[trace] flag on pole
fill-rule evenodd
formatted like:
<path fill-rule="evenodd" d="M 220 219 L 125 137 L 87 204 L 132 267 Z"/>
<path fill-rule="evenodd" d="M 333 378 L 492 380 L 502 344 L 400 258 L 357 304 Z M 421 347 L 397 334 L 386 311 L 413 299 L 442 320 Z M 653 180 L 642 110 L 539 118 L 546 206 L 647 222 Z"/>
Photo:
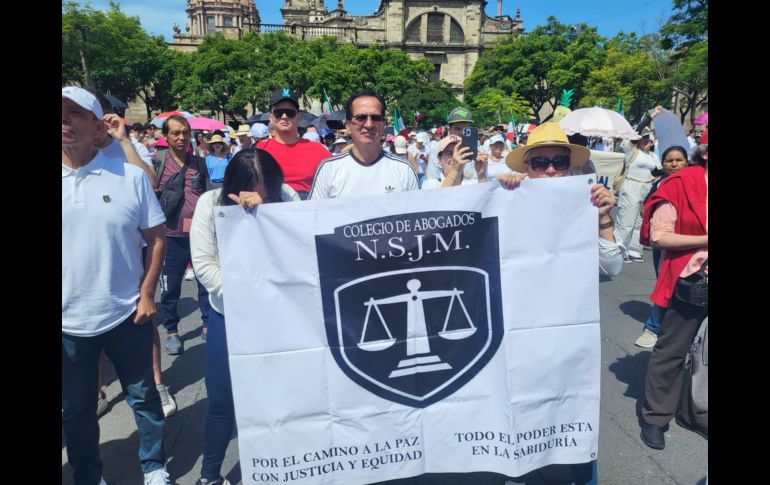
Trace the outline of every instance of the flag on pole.
<path fill-rule="evenodd" d="M 398 134 L 406 129 L 403 120 L 400 115 L 397 107 L 394 107 L 394 131 L 397 135 Z"/>
<path fill-rule="evenodd" d="M 418 111 L 415 111 L 414 113 L 414 117 L 415 125 L 424 118 L 424 115 Z"/>
<path fill-rule="evenodd" d="M 516 120 L 511 110 L 510 117 L 506 137 L 511 145 L 516 143 Z"/>
<path fill-rule="evenodd" d="M 619 98 L 618 101 L 616 108 L 616 112 L 617 112 L 623 116 L 624 116 L 624 112 L 622 104 L 622 98 Z"/>
<path fill-rule="evenodd" d="M 325 104 L 325 109 L 323 109 L 323 112 L 327 114 L 331 114 L 332 112 L 332 105 L 329 97 L 324 87 L 323 90 L 323 104 Z"/>

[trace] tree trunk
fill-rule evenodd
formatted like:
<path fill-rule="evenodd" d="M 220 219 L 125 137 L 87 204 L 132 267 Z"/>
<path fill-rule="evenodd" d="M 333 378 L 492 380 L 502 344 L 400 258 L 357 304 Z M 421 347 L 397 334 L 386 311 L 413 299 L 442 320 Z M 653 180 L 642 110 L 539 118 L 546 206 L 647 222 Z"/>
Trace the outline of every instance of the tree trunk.
<path fill-rule="evenodd" d="M 86 87 L 94 91 L 96 90 L 90 75 L 90 72 L 88 68 L 85 56 L 82 47 L 79 51 L 84 74 L 84 80 Z"/>

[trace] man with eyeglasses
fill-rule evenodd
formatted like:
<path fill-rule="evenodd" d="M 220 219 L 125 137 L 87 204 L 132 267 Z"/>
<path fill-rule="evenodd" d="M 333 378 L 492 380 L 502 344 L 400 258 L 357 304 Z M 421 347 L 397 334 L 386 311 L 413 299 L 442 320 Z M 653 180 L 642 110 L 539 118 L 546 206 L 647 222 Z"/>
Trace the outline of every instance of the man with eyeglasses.
<path fill-rule="evenodd" d="M 310 194 L 310 199 L 322 199 L 388 193 L 414 190 L 418 190 L 418 180 L 414 168 L 404 159 L 383 150 L 380 142 L 384 129 L 386 108 L 384 99 L 372 91 L 364 90 L 353 94 L 346 103 L 346 125 L 352 139 L 352 148 L 345 152 L 324 160 L 317 169 Z"/>
<path fill-rule="evenodd" d="M 280 87 L 271 94 L 269 124 L 274 130 L 272 137 L 266 140 L 257 143 L 256 147 L 264 150 L 271 154 L 281 167 L 284 173 L 284 183 L 292 187 L 299 195 L 302 200 L 307 199 L 316 169 L 321 161 L 332 155 L 323 144 L 300 138 L 298 131 L 300 116 L 298 99 L 294 90 L 288 87 Z"/>
<path fill-rule="evenodd" d="M 211 188 L 205 161 L 203 158 L 188 152 L 192 139 L 190 125 L 184 117 L 176 115 L 167 119 L 162 128 L 162 133 L 166 138 L 169 146 L 169 150 L 160 150 L 157 155 L 158 165 L 157 171 L 159 182 L 156 190 L 160 192 L 172 178 L 180 174 L 183 178 L 183 200 L 178 209 L 167 215 L 166 228 L 167 247 L 161 280 L 162 295 L 160 305 L 164 312 L 162 323 L 166 329 L 167 335 L 164 346 L 168 355 L 177 355 L 185 351 L 178 333 L 178 324 L 180 320 L 178 306 L 185 270 L 191 261 L 189 231 L 196 205 L 203 192 Z M 198 287 L 198 301 L 204 334 L 206 332 L 209 313 L 208 291 L 196 280 Z"/>
<path fill-rule="evenodd" d="M 589 161 L 590 151 L 587 147 L 570 143 L 558 123 L 550 122 L 542 124 L 530 133 L 527 145 L 518 147 L 506 156 L 506 162 L 509 168 L 520 173 L 508 173 L 498 176 L 497 180 L 507 189 L 514 189 L 526 178 L 558 178 L 581 172 L 581 168 Z M 591 203 L 598 208 L 599 262 L 599 272 L 604 275 L 616 277 L 622 270 L 625 250 L 614 227 L 610 211 L 617 201 L 611 190 L 600 183 L 594 183 L 590 189 Z M 597 483 L 597 472 L 596 461 L 579 464 L 554 464 L 533 471 L 516 480 L 527 483 L 573 483 L 582 484 Z"/>

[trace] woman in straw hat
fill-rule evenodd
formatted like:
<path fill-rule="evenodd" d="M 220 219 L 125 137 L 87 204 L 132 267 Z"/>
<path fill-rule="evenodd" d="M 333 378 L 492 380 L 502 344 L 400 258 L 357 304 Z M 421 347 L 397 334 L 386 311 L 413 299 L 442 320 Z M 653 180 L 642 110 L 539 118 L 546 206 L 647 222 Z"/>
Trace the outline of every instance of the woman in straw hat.
<path fill-rule="evenodd" d="M 497 178 L 504 187 L 514 189 L 524 178 L 542 178 L 561 177 L 580 172 L 583 165 L 589 161 L 590 152 L 586 147 L 569 143 L 568 139 L 557 123 L 544 123 L 530 133 L 527 145 L 519 147 L 508 154 L 506 160 L 508 167 L 517 173 L 509 173 L 501 175 Z M 603 184 L 597 183 L 591 187 L 591 201 L 599 210 L 599 256 L 600 270 L 604 275 L 615 276 L 622 270 L 625 248 L 616 233 L 610 211 L 617 199 Z"/>
<path fill-rule="evenodd" d="M 208 142 L 211 153 L 205 157 L 207 169 L 208 169 L 210 181 L 214 187 L 220 187 L 223 181 L 225 170 L 231 158 L 232 158 L 226 145 L 225 139 L 220 134 L 214 134 Z"/>
<path fill-rule="evenodd" d="M 526 146 L 521 146 L 508 154 L 506 161 L 508 167 L 518 173 L 509 173 L 501 175 L 497 178 L 504 187 L 511 189 L 516 187 L 526 178 L 554 178 L 583 173 L 591 153 L 587 147 L 570 143 L 566 135 L 557 123 L 550 122 L 540 125 L 530 133 Z M 616 234 L 610 211 L 616 202 L 615 195 L 600 182 L 591 186 L 590 192 L 592 204 L 598 208 L 599 222 L 598 226 L 599 244 L 599 270 L 602 274 L 612 276 L 618 275 L 622 269 L 625 250 Z M 595 460 L 587 463 L 550 465 L 526 474 L 524 478 L 526 483 L 575 483 L 580 484 L 597 483 L 597 468 Z"/>

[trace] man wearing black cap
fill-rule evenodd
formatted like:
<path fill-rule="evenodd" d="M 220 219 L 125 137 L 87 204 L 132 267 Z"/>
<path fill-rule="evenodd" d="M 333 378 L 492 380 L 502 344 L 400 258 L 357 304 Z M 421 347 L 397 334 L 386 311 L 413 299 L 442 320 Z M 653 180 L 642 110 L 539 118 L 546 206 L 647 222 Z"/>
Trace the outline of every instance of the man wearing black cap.
<path fill-rule="evenodd" d="M 301 199 L 306 199 L 312 183 L 315 171 L 321 160 L 332 155 L 322 144 L 301 139 L 298 132 L 300 117 L 298 98 L 294 90 L 288 87 L 280 87 L 271 94 L 269 123 L 274 129 L 273 137 L 258 143 L 257 148 L 265 150 L 273 156 L 283 170 L 285 183 L 292 187 L 299 194 Z"/>

